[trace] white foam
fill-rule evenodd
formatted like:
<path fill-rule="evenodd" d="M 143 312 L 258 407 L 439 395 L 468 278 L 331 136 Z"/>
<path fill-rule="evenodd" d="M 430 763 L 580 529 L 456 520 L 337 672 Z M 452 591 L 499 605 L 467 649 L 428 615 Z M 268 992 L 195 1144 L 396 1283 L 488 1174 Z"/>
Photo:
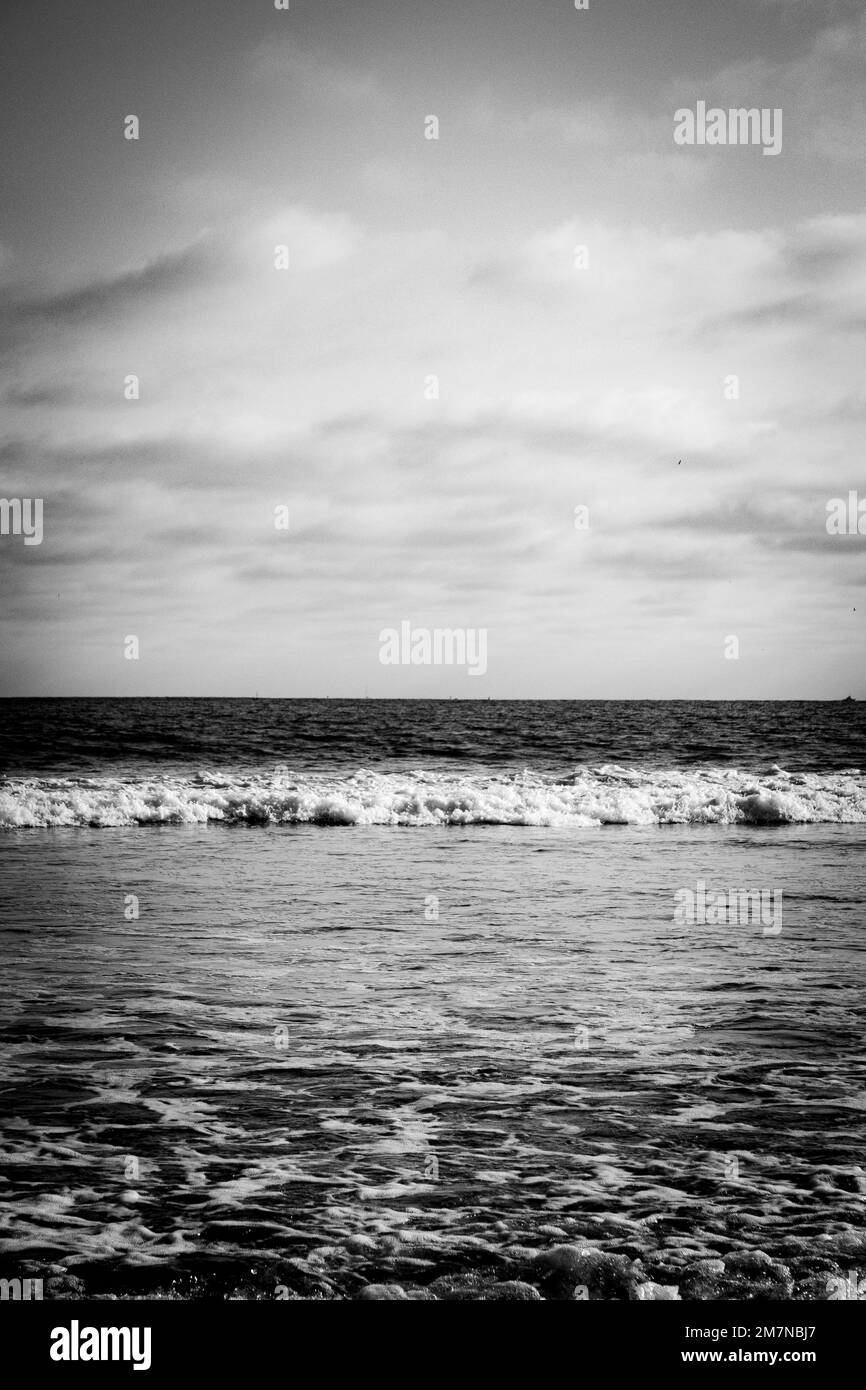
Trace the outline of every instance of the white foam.
<path fill-rule="evenodd" d="M 615 824 L 861 823 L 866 821 L 866 777 L 860 772 L 791 775 L 780 768 L 757 775 L 724 768 L 655 769 L 604 765 L 579 769 L 564 782 L 527 771 L 520 774 L 444 773 L 384 773 L 362 770 L 352 775 L 200 775 L 134 779 L 9 778 L 0 783 L 0 829 L 91 826 L 192 825 L 211 822 L 435 827 L 470 824 L 581 827 Z"/>

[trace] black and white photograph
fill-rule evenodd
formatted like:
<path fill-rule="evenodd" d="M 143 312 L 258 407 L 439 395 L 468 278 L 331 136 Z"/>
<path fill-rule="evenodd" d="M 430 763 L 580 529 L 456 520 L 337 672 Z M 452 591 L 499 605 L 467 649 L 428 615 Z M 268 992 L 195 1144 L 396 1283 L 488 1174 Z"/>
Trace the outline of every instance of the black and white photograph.
<path fill-rule="evenodd" d="M 661 1374 L 688 1362 L 829 1363 L 866 1297 L 866 6 L 864 0 L 4 0 L 0 19 L 0 1336 L 20 1338 L 26 1373 L 87 1373 L 90 1362 L 162 1376 L 205 1368 L 183 1344 L 184 1327 L 257 1337 L 348 1336 L 349 1304 L 558 1302 L 568 1311 L 569 1339 Z M 351 1311 L 353 1335 L 450 1335 L 454 1314 Z M 464 1310 L 461 1324 L 506 1343 L 514 1320 Z M 524 1335 L 550 1321 L 544 1310 L 520 1314 Z"/>

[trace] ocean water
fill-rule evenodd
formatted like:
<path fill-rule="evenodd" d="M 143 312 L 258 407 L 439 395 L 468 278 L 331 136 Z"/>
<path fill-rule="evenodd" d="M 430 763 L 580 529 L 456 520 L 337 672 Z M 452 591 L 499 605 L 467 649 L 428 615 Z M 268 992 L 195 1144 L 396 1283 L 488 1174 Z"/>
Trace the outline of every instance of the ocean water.
<path fill-rule="evenodd" d="M 1 992 L 0 1275 L 41 1274 L 61 1290 L 120 1296 L 355 1297 L 383 1285 L 413 1297 L 545 1297 L 839 1298 L 866 1269 L 864 913 L 866 818 L 866 719 L 862 704 L 94 701 L 3 701 L 0 729 Z"/>

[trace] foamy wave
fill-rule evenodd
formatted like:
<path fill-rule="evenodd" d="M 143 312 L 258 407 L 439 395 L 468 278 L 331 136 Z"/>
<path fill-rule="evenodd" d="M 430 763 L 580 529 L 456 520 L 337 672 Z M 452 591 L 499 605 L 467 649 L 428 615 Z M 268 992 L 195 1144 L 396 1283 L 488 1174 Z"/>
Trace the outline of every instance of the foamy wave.
<path fill-rule="evenodd" d="M 488 775 L 478 773 L 379 773 L 363 770 L 351 775 L 300 775 L 295 778 L 282 774 L 178 776 L 146 779 L 7 779 L 0 784 L 0 829 L 225 823 L 416 826 L 472 824 L 583 827 L 611 824 L 857 823 L 866 821 L 866 777 L 857 769 L 828 775 L 788 773 L 778 768 L 761 775 L 714 768 L 664 771 L 607 765 L 580 769 L 563 781 L 531 773 Z"/>

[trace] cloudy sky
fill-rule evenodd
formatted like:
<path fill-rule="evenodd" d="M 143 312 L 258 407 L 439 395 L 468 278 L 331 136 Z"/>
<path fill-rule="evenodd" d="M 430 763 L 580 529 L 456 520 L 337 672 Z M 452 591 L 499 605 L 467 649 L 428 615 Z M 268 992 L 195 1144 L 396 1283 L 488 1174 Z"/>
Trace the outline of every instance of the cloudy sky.
<path fill-rule="evenodd" d="M 287 13 L 266 0 L 5 0 L 0 66 L 4 189 L 0 242 L 0 496 L 44 498 L 43 544 L 0 536 L 2 694 L 435 695 L 514 697 L 866 697 L 866 537 L 828 535 L 826 502 L 855 489 L 866 499 L 866 82 L 866 13 L 861 0 L 598 0 L 579 12 L 571 0 L 293 0 Z M 406 620 L 414 626 L 488 629 L 488 673 L 380 665 L 379 631 Z M 674 144 L 674 111 L 697 104 L 783 109 L 783 150 Z M 127 115 L 139 116 L 140 139 L 123 138 Z M 126 636 L 139 637 L 140 660 L 124 659 Z M 140 399 L 125 400 L 124 380 L 139 377 Z M 274 527 L 277 506 L 289 507 L 289 532 Z M 275 268 L 275 247 L 288 247 L 289 269 Z M 575 507 L 589 508 L 588 528 L 575 529 Z M 724 658 L 728 637 L 738 637 L 739 660 Z M 424 138 L 432 114 L 440 138 Z"/>

